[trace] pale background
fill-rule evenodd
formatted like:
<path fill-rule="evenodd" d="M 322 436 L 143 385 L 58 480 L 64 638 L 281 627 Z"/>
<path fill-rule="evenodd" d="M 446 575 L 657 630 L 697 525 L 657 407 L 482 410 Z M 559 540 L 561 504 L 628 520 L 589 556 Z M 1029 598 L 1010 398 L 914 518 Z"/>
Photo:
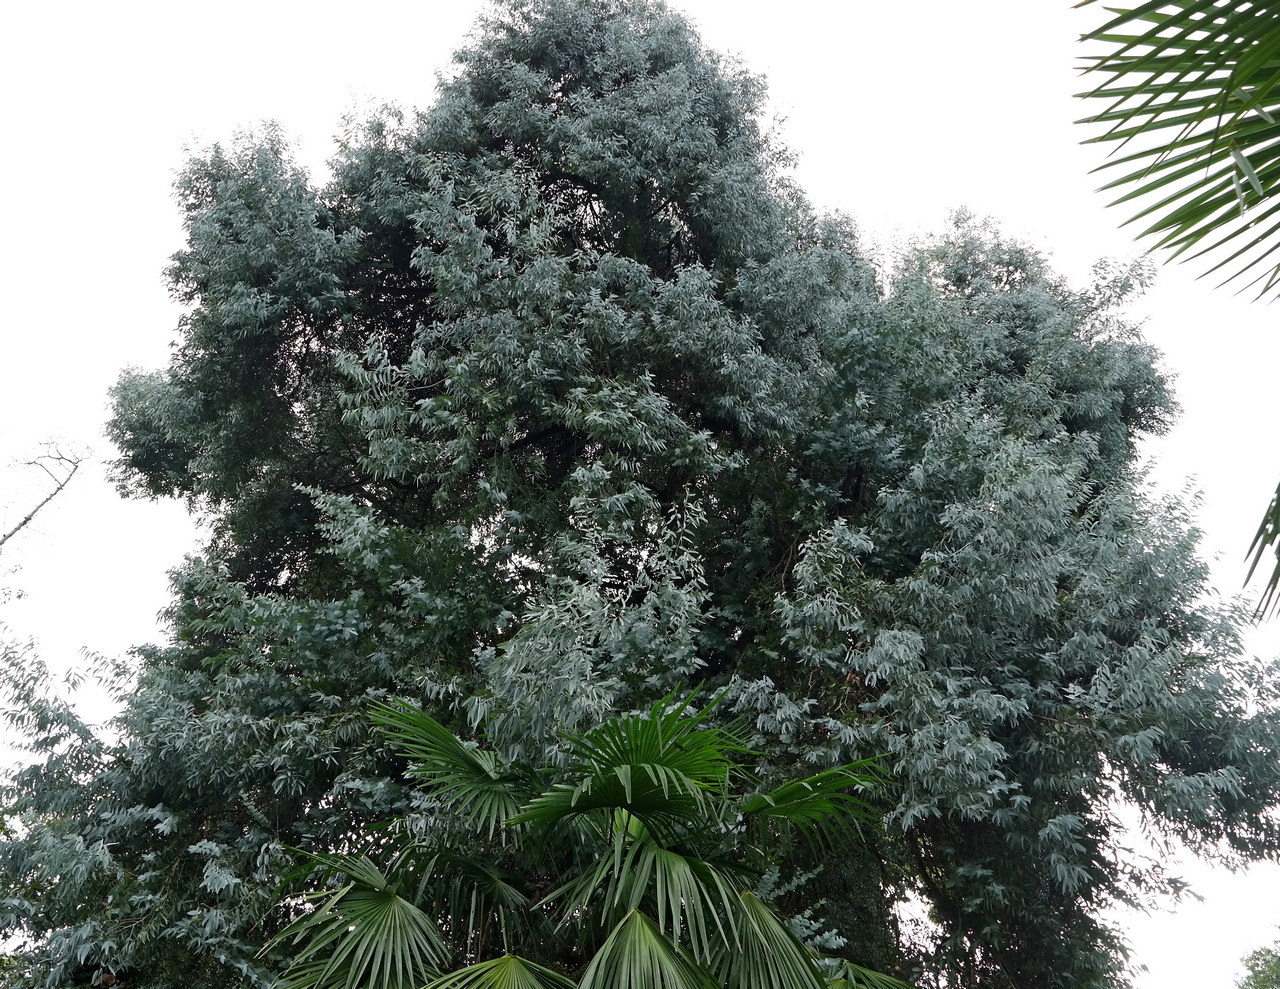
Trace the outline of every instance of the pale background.
<path fill-rule="evenodd" d="M 344 3 L 272 0 L 152 4 L 72 1 L 7 9 L 0 41 L 4 138 L 0 166 L 0 508 L 10 525 L 35 490 L 10 465 L 50 438 L 111 456 L 101 432 L 107 390 L 123 366 L 162 366 L 177 317 L 160 275 L 182 234 L 168 188 L 187 145 L 227 139 L 239 128 L 279 119 L 309 167 L 322 168 L 342 114 L 386 101 L 424 107 L 431 101 L 435 77 L 482 7 L 478 0 Z M 682 0 L 710 46 L 739 54 L 748 66 L 767 75 L 785 139 L 801 156 L 796 177 L 820 207 L 851 213 L 874 249 L 889 253 L 895 240 L 942 226 L 949 210 L 963 205 L 1049 252 L 1059 268 L 1079 282 L 1097 257 L 1132 257 L 1136 249 L 1088 175 L 1102 153 L 1080 145 L 1076 38 L 1103 15 L 1098 6 L 1072 11 L 1069 0 L 894 0 L 879 2 Z M 1280 346 L 1276 309 L 1234 296 L 1171 267 L 1137 308 L 1176 379 L 1185 414 L 1171 437 L 1149 447 L 1159 485 L 1178 490 L 1192 477 L 1203 492 L 1204 547 L 1224 594 L 1239 590 L 1244 552 L 1280 473 L 1273 377 Z M 52 666 L 70 666 L 83 648 L 116 655 L 156 635 L 155 616 L 167 599 L 165 572 L 195 546 L 195 533 L 181 506 L 120 501 L 105 482 L 99 462 L 73 483 L 4 559 L 0 584 L 25 590 L 24 598 L 0 604 L 0 617 L 19 633 L 35 636 Z M 1166 914 L 1126 917 L 1144 989 L 1232 985 L 1243 953 L 1277 938 L 1280 869 L 1264 866 L 1234 877 L 1190 862 L 1186 872 L 1205 899 Z M 1275 623 L 1258 631 L 1251 648 L 1275 654 L 1280 644 Z"/>

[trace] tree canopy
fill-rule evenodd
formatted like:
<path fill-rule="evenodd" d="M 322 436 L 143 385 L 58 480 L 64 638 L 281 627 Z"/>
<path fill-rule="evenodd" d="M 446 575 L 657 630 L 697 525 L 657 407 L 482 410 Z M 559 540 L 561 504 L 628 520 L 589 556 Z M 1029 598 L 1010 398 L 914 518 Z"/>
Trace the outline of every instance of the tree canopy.
<path fill-rule="evenodd" d="M 1253 951 L 1243 959 L 1246 975 L 1237 981 L 1237 989 L 1277 989 L 1280 985 L 1280 946 L 1273 945 Z"/>
<path fill-rule="evenodd" d="M 81 723 L 26 655 L 7 654 L 10 722 L 32 739 L 33 758 L 4 788 L 13 831 L 0 848 L 3 926 L 25 935 L 28 986 L 80 987 L 105 974 L 132 987 L 267 986 L 289 962 L 294 900 L 276 898 L 296 849 L 338 855 L 372 821 L 433 822 L 403 756 L 368 726 L 372 706 L 401 698 L 508 764 L 569 766 L 572 736 L 694 684 L 721 696 L 717 717 L 744 719 L 762 786 L 876 755 L 894 781 L 877 809 L 885 822 L 827 858 L 796 849 L 771 902 L 840 958 L 932 986 L 1106 986 L 1123 984 L 1123 936 L 1103 919 L 1104 908 L 1176 892 L 1179 880 L 1131 853 L 1112 809 L 1119 798 L 1141 807 L 1148 831 L 1236 861 L 1277 852 L 1277 678 L 1239 650 L 1240 611 L 1210 595 L 1188 504 L 1148 493 L 1134 449 L 1140 437 L 1164 429 L 1176 410 L 1155 353 L 1120 314 L 1145 270 L 1102 265 L 1088 289 L 1070 289 L 1035 252 L 966 217 L 877 272 L 847 219 L 819 215 L 787 178 L 788 155 L 762 130 L 763 82 L 704 47 L 686 21 L 656 2 L 508 0 L 479 26 L 429 110 L 386 110 L 348 129 L 318 187 L 272 129 L 194 155 L 176 186 L 189 240 L 169 275 L 186 308 L 169 368 L 121 378 L 110 425 L 120 489 L 135 497 L 183 497 L 212 524 L 209 545 L 175 574 L 168 643 L 143 648 L 111 675 L 123 711 L 105 735 Z M 913 925 L 896 908 L 918 898 L 930 920 Z"/>

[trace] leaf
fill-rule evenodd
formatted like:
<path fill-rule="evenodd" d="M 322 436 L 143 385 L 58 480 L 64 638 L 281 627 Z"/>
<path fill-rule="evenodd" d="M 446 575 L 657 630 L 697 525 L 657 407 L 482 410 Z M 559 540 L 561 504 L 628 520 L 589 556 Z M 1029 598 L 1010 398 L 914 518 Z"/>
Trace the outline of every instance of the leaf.
<path fill-rule="evenodd" d="M 671 939 L 663 935 L 654 922 L 637 910 L 632 910 L 614 929 L 592 959 L 579 983 L 580 989 L 721 989 L 721 984 L 714 979 L 712 974 L 678 949 Z"/>
<path fill-rule="evenodd" d="M 367 857 L 316 856 L 322 866 L 346 873 L 353 881 L 335 893 L 309 894 L 308 899 L 325 899 L 319 908 L 292 923 L 268 943 L 267 949 L 288 942 L 304 945 L 284 974 L 283 989 L 352 989 L 374 983 L 383 989 L 413 989 L 437 973 L 447 960 L 447 952 L 433 920 L 398 893 L 397 889 Z"/>
<path fill-rule="evenodd" d="M 1162 234 L 1154 246 L 1173 248 L 1176 256 L 1215 237 L 1218 245 L 1253 236 L 1249 221 L 1237 211 L 1208 208 L 1205 191 L 1243 178 L 1259 204 L 1273 196 L 1280 165 L 1280 13 L 1253 5 L 1222 4 L 1214 0 L 1177 0 L 1125 9 L 1084 38 L 1110 46 L 1086 70 L 1108 79 L 1081 97 L 1107 101 L 1106 108 L 1081 122 L 1110 125 L 1091 142 L 1145 142 L 1144 149 L 1101 166 L 1122 171 L 1107 187 L 1124 186 L 1132 191 L 1118 202 L 1170 189 L 1159 202 L 1142 210 L 1133 219 L 1152 213 L 1158 218 L 1141 235 Z M 1242 250 L 1234 256 L 1227 282 L 1264 269 L 1246 288 L 1266 279 L 1261 295 L 1271 292 L 1280 263 Z"/>
<path fill-rule="evenodd" d="M 743 891 L 739 898 L 739 919 L 740 943 L 736 948 L 724 947 L 718 953 L 712 965 L 720 984 L 729 989 L 825 989 L 825 981 L 818 968 L 815 955 L 801 943 L 770 909 L 753 894 Z"/>
<path fill-rule="evenodd" d="M 516 939 L 545 936 L 549 926 L 541 912 L 532 910 L 525 887 L 527 876 L 504 867 L 494 860 L 465 854 L 448 848 L 424 847 L 408 850 L 397 862 L 406 865 L 416 884 L 415 898 L 419 902 L 431 902 L 438 923 L 455 933 L 455 938 L 467 953 L 479 950 L 487 930 L 496 926 L 505 947 Z"/>
<path fill-rule="evenodd" d="M 1256 173 L 1246 157 L 1233 147 L 1228 150 L 1240 170 L 1245 176 L 1259 197 L 1266 195 L 1264 189 Z"/>
<path fill-rule="evenodd" d="M 877 760 L 869 759 L 829 769 L 803 780 L 789 781 L 768 792 L 749 795 L 741 804 L 741 813 L 746 817 L 785 821 L 816 837 L 846 830 L 860 822 L 878 822 L 882 816 L 873 805 L 854 794 L 882 791 L 888 780 L 876 770 Z"/>
<path fill-rule="evenodd" d="M 424 783 L 427 791 L 455 811 L 469 824 L 492 836 L 520 809 L 523 797 L 533 789 L 531 774 L 508 771 L 501 767 L 495 753 L 466 747 L 447 729 L 420 709 L 403 701 L 374 705 L 373 719 L 412 763 L 410 772 Z"/>
<path fill-rule="evenodd" d="M 423 989 L 576 989 L 576 983 L 560 974 L 516 955 L 506 954 L 501 957 L 478 963 L 440 977 L 426 985 Z"/>
<path fill-rule="evenodd" d="M 916 989 L 912 984 L 883 974 L 848 961 L 842 961 L 835 975 L 829 978 L 828 989 Z"/>
<path fill-rule="evenodd" d="M 1252 556 L 1245 583 L 1251 579 L 1266 550 L 1270 547 L 1276 547 L 1277 562 L 1271 573 L 1255 613 L 1260 617 L 1274 612 L 1280 604 L 1280 596 L 1276 595 L 1280 587 L 1280 485 L 1276 491 L 1246 554 Z"/>
<path fill-rule="evenodd" d="M 658 846 L 645 834 L 637 837 L 621 832 L 615 839 L 620 848 L 618 855 L 601 855 L 593 865 L 546 897 L 540 906 L 558 902 L 562 926 L 572 923 L 595 924 L 599 918 L 610 927 L 631 911 L 644 907 L 652 908 L 660 934 L 669 936 L 678 947 L 686 944 L 693 957 L 707 959 L 715 943 L 738 944 L 735 915 L 739 888 L 723 866 Z"/>
<path fill-rule="evenodd" d="M 729 730 L 704 724 L 714 704 L 693 715 L 686 713 L 694 695 L 678 700 L 672 694 L 658 702 L 645 715 L 629 715 L 608 720 L 585 734 L 568 736 L 573 761 L 564 772 L 571 782 L 560 782 L 531 799 L 512 820 L 512 824 L 535 823 L 550 825 L 570 817 L 598 810 L 623 811 L 638 818 L 655 833 L 677 830 L 691 820 L 716 821 L 723 815 L 730 776 L 738 769 L 732 757 L 747 750 Z"/>

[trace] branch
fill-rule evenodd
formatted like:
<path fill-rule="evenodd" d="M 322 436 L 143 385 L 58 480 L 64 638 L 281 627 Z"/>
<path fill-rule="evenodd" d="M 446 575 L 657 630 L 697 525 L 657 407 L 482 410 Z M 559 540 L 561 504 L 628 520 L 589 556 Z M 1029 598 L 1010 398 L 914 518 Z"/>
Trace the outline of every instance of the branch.
<path fill-rule="evenodd" d="M 49 476 L 55 485 L 52 491 L 36 504 L 26 516 L 0 537 L 0 550 L 14 536 L 31 523 L 38 513 L 64 489 L 81 466 L 83 457 L 65 454 L 55 448 L 51 452 L 26 462 L 26 466 L 37 467 Z M 65 473 L 60 474 L 51 468 L 58 468 Z"/>

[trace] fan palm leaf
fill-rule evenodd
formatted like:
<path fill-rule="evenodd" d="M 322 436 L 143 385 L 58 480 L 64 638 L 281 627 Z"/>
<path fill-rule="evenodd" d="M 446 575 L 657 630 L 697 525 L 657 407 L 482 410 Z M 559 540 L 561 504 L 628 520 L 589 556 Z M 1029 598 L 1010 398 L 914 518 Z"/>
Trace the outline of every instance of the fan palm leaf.
<path fill-rule="evenodd" d="M 660 931 L 677 945 L 686 945 L 694 957 L 706 957 L 717 942 L 738 943 L 734 912 L 740 887 L 732 867 L 661 847 L 645 834 L 635 836 L 620 831 L 615 838 L 615 853 L 598 859 L 544 899 L 540 906 L 557 905 L 561 926 L 585 922 L 610 927 L 634 910 L 642 909 L 654 918 Z"/>
<path fill-rule="evenodd" d="M 726 989 L 826 989 L 825 981 L 816 964 L 816 956 L 802 944 L 770 908 L 749 891 L 743 891 L 738 898 L 737 910 L 739 918 L 740 944 L 721 944 L 712 965 L 718 984 Z"/>
<path fill-rule="evenodd" d="M 466 746 L 449 730 L 418 708 L 403 701 L 374 705 L 372 713 L 373 721 L 382 728 L 401 753 L 411 760 L 410 774 L 429 788 L 435 798 L 458 813 L 465 825 L 477 828 L 492 836 L 515 814 L 535 784 L 530 774 L 504 765 L 495 752 Z"/>
<path fill-rule="evenodd" d="M 722 984 L 715 980 L 714 976 L 665 937 L 653 921 L 637 910 L 633 910 L 614 928 L 585 971 L 579 983 L 580 989 L 722 989 Z"/>
<path fill-rule="evenodd" d="M 283 982 L 287 989 L 514 989 L 563 989 L 578 972 L 580 989 L 826 989 L 818 959 L 748 888 L 762 870 L 780 861 L 776 836 L 787 827 L 835 833 L 828 819 L 874 816 L 861 794 L 882 782 L 866 762 L 835 768 L 743 798 L 741 784 L 760 785 L 733 757 L 747 751 L 734 733 L 689 710 L 692 699 L 671 695 L 641 714 L 618 716 L 567 740 L 568 766 L 538 771 L 510 763 L 480 742 L 466 745 L 426 713 L 404 703 L 378 706 L 376 720 L 411 762 L 410 773 L 430 799 L 435 815 L 397 851 L 384 872 L 363 856 L 311 856 L 310 877 L 348 881 L 316 909 L 295 921 L 276 940 L 302 945 Z M 751 844 L 753 827 L 772 843 Z"/>
<path fill-rule="evenodd" d="M 831 768 L 802 780 L 789 781 L 769 791 L 751 794 L 742 801 L 739 812 L 749 821 L 783 823 L 798 828 L 813 838 L 831 837 L 859 824 L 878 822 L 882 815 L 870 802 L 859 795 L 882 790 L 888 781 L 876 768 L 876 759 L 863 761 Z"/>
<path fill-rule="evenodd" d="M 828 989 L 915 989 L 912 985 L 903 981 L 846 961 L 842 961 L 834 975 L 828 977 Z"/>
<path fill-rule="evenodd" d="M 309 894 L 307 898 L 324 900 L 318 908 L 300 918 L 274 938 L 268 948 L 287 942 L 302 945 L 283 979 L 282 989 L 346 989 L 374 985 L 387 989 L 415 989 L 448 964 L 448 952 L 434 921 L 403 895 L 375 864 L 362 856 L 315 856 L 318 868 L 347 875 L 351 882 L 337 891 Z"/>
<path fill-rule="evenodd" d="M 633 816 L 654 832 L 685 827 L 688 821 L 713 818 L 718 799 L 725 794 L 736 767 L 733 756 L 747 751 L 730 730 L 706 723 L 715 702 L 694 715 L 688 712 L 693 696 L 679 701 L 671 694 L 643 714 L 623 716 L 605 722 L 585 733 L 566 736 L 572 762 L 564 769 L 567 780 L 556 784 L 531 799 L 510 822 L 515 824 L 534 823 L 547 827 L 572 816 L 607 808 Z"/>
<path fill-rule="evenodd" d="M 424 989 L 577 989 L 576 983 L 562 975 L 518 956 L 506 954 L 500 957 L 472 965 L 442 976 L 428 984 Z"/>
<path fill-rule="evenodd" d="M 521 940 L 544 934 L 549 927 L 542 912 L 532 910 L 523 876 L 490 858 L 422 844 L 407 848 L 396 860 L 397 874 L 403 875 L 402 888 L 412 882 L 416 902 L 433 904 L 433 915 L 453 933 L 452 939 L 462 955 L 473 956 L 484 949 L 491 936 L 496 936 L 505 950 Z"/>

